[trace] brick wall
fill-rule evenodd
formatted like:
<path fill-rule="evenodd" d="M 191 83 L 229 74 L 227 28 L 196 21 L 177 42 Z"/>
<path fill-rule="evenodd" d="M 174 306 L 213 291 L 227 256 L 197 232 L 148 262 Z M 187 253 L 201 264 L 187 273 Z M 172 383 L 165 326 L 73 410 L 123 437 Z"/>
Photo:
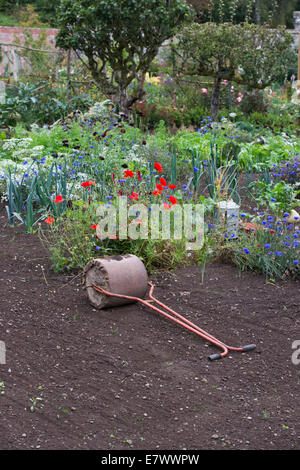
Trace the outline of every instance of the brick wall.
<path fill-rule="evenodd" d="M 51 29 L 29 28 L 10 27 L 6 27 L 0 26 L 0 44 L 10 44 L 15 43 L 16 39 L 22 44 L 25 39 L 25 32 L 29 32 L 36 41 L 40 37 L 40 32 L 46 32 L 47 36 L 47 48 L 55 50 L 55 38 L 58 32 L 58 29 Z M 0 79 L 3 72 L 4 74 L 5 64 L 7 61 L 4 56 L 6 51 L 11 51 L 12 48 L 7 46 L 1 46 L 2 50 L 2 54 L 3 58 L 0 64 Z M 17 75 L 17 70 L 20 65 L 20 61 L 12 55 L 11 59 L 15 62 L 12 66 L 12 71 Z"/>

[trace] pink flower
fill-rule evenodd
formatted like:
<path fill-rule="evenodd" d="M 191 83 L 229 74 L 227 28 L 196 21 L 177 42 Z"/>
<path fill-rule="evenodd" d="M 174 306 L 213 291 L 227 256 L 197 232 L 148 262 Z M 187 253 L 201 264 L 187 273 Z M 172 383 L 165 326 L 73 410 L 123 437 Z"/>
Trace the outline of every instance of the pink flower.
<path fill-rule="evenodd" d="M 209 91 L 205 88 L 201 88 L 201 92 L 204 94 L 207 94 L 208 92 Z"/>

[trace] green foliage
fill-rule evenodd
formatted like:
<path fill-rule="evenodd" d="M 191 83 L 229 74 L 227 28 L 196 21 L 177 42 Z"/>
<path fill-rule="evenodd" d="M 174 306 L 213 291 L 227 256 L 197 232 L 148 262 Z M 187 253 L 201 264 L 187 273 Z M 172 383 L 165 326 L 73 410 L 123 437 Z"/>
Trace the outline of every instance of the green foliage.
<path fill-rule="evenodd" d="M 163 0 L 118 0 L 88 0 L 84 2 L 77 0 L 62 0 L 58 15 L 58 23 L 60 30 L 56 40 L 56 45 L 64 49 L 72 49 L 87 58 L 86 64 L 99 88 L 109 97 L 117 96 L 117 101 L 120 111 L 126 112 L 133 103 L 142 97 L 145 75 L 163 42 L 172 36 L 177 28 L 185 21 L 189 11 L 186 3 L 182 0 L 174 0 L 170 3 Z M 127 88 L 135 78 L 139 84 L 134 95 L 128 96 Z"/>
<path fill-rule="evenodd" d="M 213 23 L 206 23 L 202 25 L 193 24 L 184 28 L 178 36 L 178 41 L 172 49 L 173 64 L 177 72 L 189 76 L 208 76 L 214 78 L 214 86 L 211 103 L 212 118 L 216 117 L 219 105 L 221 81 L 225 79 L 254 89 L 264 89 L 286 72 L 288 64 L 288 54 L 293 40 L 292 36 L 283 30 L 273 30 L 268 28 L 247 23 L 237 25 L 229 23 L 224 23 L 217 25 Z"/>
<path fill-rule="evenodd" d="M 21 19 L 21 21 L 25 18 L 19 17 L 21 10 L 26 11 L 28 7 L 33 9 L 38 13 L 40 21 L 44 24 L 50 24 L 51 26 L 55 26 L 56 20 L 56 9 L 59 4 L 60 0 L 53 0 L 50 2 L 47 0 L 0 0 L 0 12 L 7 14 L 11 21 L 13 26 L 18 25 Z M 7 22 L 4 26 L 11 26 Z M 33 24 L 28 25 L 33 27 Z M 1 20 L 1 14 L 0 17 Z"/>
<path fill-rule="evenodd" d="M 36 83 L 25 83 L 19 82 L 12 87 L 8 88 L 6 100 L 5 104 L 0 104 L 0 120 L 3 126 L 14 126 L 20 121 L 28 128 L 34 123 L 41 124 L 52 123 L 57 120 L 63 118 L 75 109 L 86 110 L 91 101 L 87 95 L 75 96 L 69 99 L 66 93 L 63 89 L 53 88 L 49 82 L 44 81 Z"/>
<path fill-rule="evenodd" d="M 286 132 L 294 134 L 296 129 L 296 119 L 292 112 L 293 111 L 289 112 L 288 106 L 285 112 L 283 109 L 281 113 L 275 111 L 266 113 L 256 112 L 251 112 L 248 118 L 249 122 L 255 125 L 259 129 L 267 129 L 276 133 Z"/>
<path fill-rule="evenodd" d="M 95 234 L 95 230 L 91 226 L 96 222 L 95 213 L 96 203 L 87 204 L 82 201 L 73 203 L 72 209 L 68 210 L 58 219 L 56 224 L 52 226 L 47 231 L 41 224 L 39 228 L 39 236 L 42 242 L 49 250 L 53 269 L 58 272 L 66 270 L 72 270 L 79 271 L 83 269 L 87 262 L 95 257 L 100 255 L 101 257 L 119 254 L 126 254 L 131 253 L 136 255 L 144 262 L 148 272 L 159 268 L 168 269 L 173 268 L 185 262 L 186 255 L 185 240 L 179 240 L 175 241 L 165 240 L 140 239 L 134 240 L 121 240 L 108 238 L 102 241 L 98 240 Z"/>
<path fill-rule="evenodd" d="M 250 235 L 240 234 L 239 239 L 237 243 L 232 243 L 229 247 L 231 258 L 241 271 L 250 270 L 266 274 L 266 278 L 282 278 L 290 276 L 300 278 L 300 268 L 299 270 L 300 261 L 299 236 L 294 226 L 290 225 L 283 221 L 279 221 L 279 223 L 274 225 L 274 230 L 266 229 L 262 226 Z"/>
<path fill-rule="evenodd" d="M 243 112 L 247 115 L 251 113 L 262 113 L 266 112 L 268 108 L 268 104 L 265 100 L 265 94 L 260 90 L 252 90 L 252 91 L 244 93 L 241 103 L 240 107 Z"/>
<path fill-rule="evenodd" d="M 41 170 L 38 174 L 33 167 L 33 162 L 19 178 L 16 166 L 13 171 L 9 168 L 4 171 L 7 187 L 7 202 L 6 209 L 8 216 L 10 225 L 14 227 L 16 219 L 24 224 L 27 232 L 32 232 L 33 228 L 40 220 L 45 218 L 45 214 L 49 212 L 56 218 L 60 216 L 67 208 L 67 202 L 71 196 L 73 188 L 67 184 L 67 175 L 66 168 L 59 170 L 56 162 L 54 162 L 48 171 L 45 178 Z M 63 202 L 55 204 L 53 195 L 61 195 L 63 198 Z"/>
<path fill-rule="evenodd" d="M 252 183 L 251 188 L 253 189 L 254 197 L 258 207 L 266 206 L 270 208 L 274 212 L 283 211 L 287 211 L 297 205 L 297 201 L 296 200 L 297 194 L 300 194 L 300 190 L 296 192 L 293 186 L 283 181 L 277 182 L 276 184 L 272 183 L 268 183 L 264 181 L 259 180 Z"/>
<path fill-rule="evenodd" d="M 293 27 L 292 11 L 297 10 L 297 0 L 210 0 L 208 5 L 204 5 L 204 9 L 200 13 L 200 18 L 202 22 L 207 21 L 213 21 L 217 23 L 228 22 L 241 23 L 245 21 L 254 22 L 258 24 L 263 24 L 268 23 L 275 27 L 281 24 L 291 28 Z"/>

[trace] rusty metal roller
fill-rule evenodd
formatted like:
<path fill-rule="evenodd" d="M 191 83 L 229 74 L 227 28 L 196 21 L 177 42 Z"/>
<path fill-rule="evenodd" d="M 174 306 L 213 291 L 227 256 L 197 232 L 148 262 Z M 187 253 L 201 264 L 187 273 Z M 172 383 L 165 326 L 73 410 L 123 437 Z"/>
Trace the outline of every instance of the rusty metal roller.
<path fill-rule="evenodd" d="M 100 309 L 118 306 L 133 302 L 133 300 L 125 299 L 114 297 L 109 297 L 95 290 L 91 285 L 96 285 L 108 291 L 121 295 L 125 295 L 140 298 L 144 298 L 148 288 L 148 277 L 146 269 L 142 261 L 136 256 L 131 254 L 121 255 L 94 259 L 87 263 L 84 269 L 83 283 L 86 290 L 89 301 L 95 308 Z"/>

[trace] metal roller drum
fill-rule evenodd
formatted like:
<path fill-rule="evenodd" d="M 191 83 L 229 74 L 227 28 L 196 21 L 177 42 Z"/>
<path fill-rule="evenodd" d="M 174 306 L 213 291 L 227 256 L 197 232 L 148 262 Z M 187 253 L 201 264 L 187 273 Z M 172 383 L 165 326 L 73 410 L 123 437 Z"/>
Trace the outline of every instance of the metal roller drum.
<path fill-rule="evenodd" d="M 85 267 L 83 280 L 89 301 L 95 308 L 100 309 L 118 306 L 134 302 L 134 300 L 107 296 L 95 290 L 92 286 L 97 285 L 108 291 L 113 292 L 117 294 L 122 295 L 140 298 L 144 298 L 148 288 L 148 277 L 146 269 L 142 261 L 137 256 L 130 254 L 93 259 Z"/>

